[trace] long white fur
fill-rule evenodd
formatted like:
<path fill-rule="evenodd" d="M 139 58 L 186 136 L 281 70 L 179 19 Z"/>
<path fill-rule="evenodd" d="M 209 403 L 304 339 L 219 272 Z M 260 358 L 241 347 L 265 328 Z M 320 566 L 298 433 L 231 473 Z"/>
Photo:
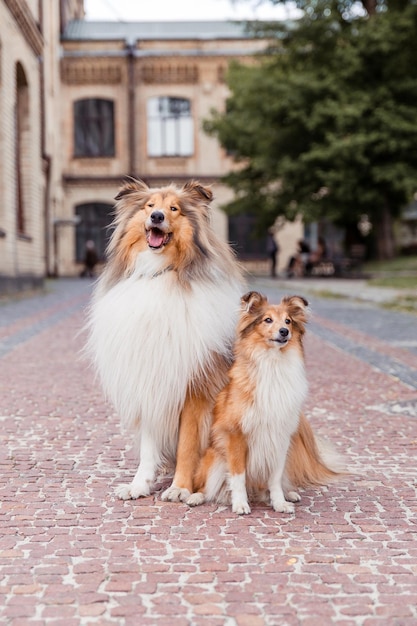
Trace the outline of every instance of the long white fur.
<path fill-rule="evenodd" d="M 134 497 L 148 494 L 158 466 L 166 460 L 175 461 L 180 412 L 183 406 L 190 383 L 202 373 L 210 371 L 210 354 L 216 352 L 230 356 L 235 332 L 242 286 L 220 272 L 209 281 L 193 282 L 187 291 L 175 281 L 170 270 L 161 272 L 163 256 L 147 250 L 139 254 L 135 270 L 132 275 L 119 282 L 108 291 L 95 299 L 91 310 L 89 350 L 93 357 L 105 392 L 121 417 L 123 428 L 139 433 L 139 437 L 153 442 L 153 451 L 146 453 L 146 445 L 140 444 L 141 464 L 130 488 L 122 488 L 119 494 L 121 498 Z"/>
<path fill-rule="evenodd" d="M 249 449 L 248 456 L 247 474 L 257 482 L 267 482 L 284 455 L 284 463 L 291 436 L 297 428 L 302 405 L 307 396 L 308 386 L 303 359 L 298 349 L 289 347 L 284 353 L 278 347 L 267 350 L 260 348 L 253 354 L 254 366 L 253 385 L 255 390 L 254 401 L 243 417 L 241 423 L 242 431 L 246 435 Z"/>

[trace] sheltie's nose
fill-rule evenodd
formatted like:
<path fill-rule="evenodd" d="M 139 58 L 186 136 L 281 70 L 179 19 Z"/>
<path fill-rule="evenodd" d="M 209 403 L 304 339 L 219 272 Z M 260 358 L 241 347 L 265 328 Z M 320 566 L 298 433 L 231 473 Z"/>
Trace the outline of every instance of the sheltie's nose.
<path fill-rule="evenodd" d="M 284 327 L 280 329 L 279 332 L 280 337 L 285 338 L 288 336 L 289 332 L 290 331 L 286 328 Z"/>
<path fill-rule="evenodd" d="M 150 216 L 151 222 L 154 224 L 159 224 L 163 222 L 165 217 L 163 212 L 159 211 L 153 211 Z"/>

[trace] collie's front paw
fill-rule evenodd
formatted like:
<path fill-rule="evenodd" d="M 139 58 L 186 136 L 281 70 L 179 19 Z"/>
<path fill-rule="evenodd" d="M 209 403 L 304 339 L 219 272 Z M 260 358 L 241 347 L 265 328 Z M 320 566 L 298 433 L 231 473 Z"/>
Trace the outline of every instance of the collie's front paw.
<path fill-rule="evenodd" d="M 178 502 L 185 502 L 189 499 L 191 494 L 188 489 L 176 487 L 175 485 L 172 485 L 162 493 L 161 498 L 163 501 Z"/>
<path fill-rule="evenodd" d="M 237 514 L 241 515 L 242 514 L 249 514 L 251 511 L 250 507 L 247 501 L 239 501 L 233 502 L 232 507 L 232 511 Z"/>
<path fill-rule="evenodd" d="M 293 513 L 295 512 L 295 508 L 293 504 L 284 500 L 272 500 L 271 503 L 274 510 L 278 512 L 287 513 Z"/>
<path fill-rule="evenodd" d="M 301 499 L 301 495 L 294 491 L 290 491 L 285 494 L 286 499 L 290 502 L 299 502 Z"/>
<path fill-rule="evenodd" d="M 116 494 L 119 499 L 124 500 L 135 499 L 148 496 L 150 493 L 150 489 L 147 487 L 143 488 L 142 486 L 132 483 L 125 485 L 121 485 L 116 488 Z"/>
<path fill-rule="evenodd" d="M 200 492 L 196 492 L 192 494 L 191 494 L 189 498 L 186 501 L 187 504 L 192 507 L 202 505 L 205 501 L 205 497 L 204 493 Z"/>

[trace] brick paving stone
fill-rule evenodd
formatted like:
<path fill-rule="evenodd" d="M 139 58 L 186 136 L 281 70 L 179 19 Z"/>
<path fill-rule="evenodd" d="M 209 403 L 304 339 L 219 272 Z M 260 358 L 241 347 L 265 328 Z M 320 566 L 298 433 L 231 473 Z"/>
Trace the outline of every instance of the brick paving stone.
<path fill-rule="evenodd" d="M 161 502 L 160 493 L 169 478 L 161 478 L 159 493 L 130 503 L 115 499 L 114 488 L 134 475 L 136 461 L 112 408 L 106 403 L 90 369 L 80 355 L 85 337 L 83 326 L 91 289 L 89 281 L 65 280 L 50 283 L 45 294 L 0 304 L 0 623 L 12 626 L 146 625 L 155 626 L 407 626 L 417 623 L 416 477 L 417 443 L 417 317 L 399 315 L 368 304 L 311 300 L 317 313 L 306 337 L 306 363 L 311 388 L 305 411 L 317 432 L 331 440 L 346 457 L 353 476 L 322 489 L 306 489 L 294 516 L 279 514 L 264 505 L 255 505 L 250 516 L 236 517 L 228 508 L 209 505 L 190 510 L 186 505 Z M 281 292 L 270 281 L 266 285 L 269 295 L 279 300 Z M 380 332 L 387 324 L 399 330 L 397 339 Z M 265 291 L 263 282 L 252 285 Z M 396 370 L 388 370 L 396 360 Z"/>

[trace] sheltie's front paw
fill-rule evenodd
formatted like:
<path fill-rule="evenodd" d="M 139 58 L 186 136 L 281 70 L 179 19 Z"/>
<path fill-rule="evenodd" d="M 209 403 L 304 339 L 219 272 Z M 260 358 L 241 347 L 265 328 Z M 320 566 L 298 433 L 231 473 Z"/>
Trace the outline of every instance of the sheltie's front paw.
<path fill-rule="evenodd" d="M 161 498 L 163 501 L 178 502 L 185 502 L 189 499 L 191 494 L 189 490 L 184 488 L 179 488 L 173 484 L 161 494 Z"/>
<path fill-rule="evenodd" d="M 301 499 L 301 495 L 294 491 L 287 491 L 285 495 L 286 499 L 290 502 L 299 502 Z"/>
<path fill-rule="evenodd" d="M 139 485 L 136 485 L 133 483 L 125 485 L 121 485 L 116 488 L 116 494 L 119 499 L 124 500 L 135 499 L 148 496 L 150 492 L 149 486 L 144 488 Z"/>
<path fill-rule="evenodd" d="M 241 500 L 243 501 L 237 501 L 233 502 L 232 507 L 232 511 L 237 514 L 241 515 L 242 514 L 249 514 L 251 511 L 250 507 L 247 501 Z"/>
<path fill-rule="evenodd" d="M 279 500 L 272 500 L 271 503 L 274 510 L 278 512 L 287 513 L 294 513 L 295 509 L 294 504 L 291 503 L 281 499 Z"/>
<path fill-rule="evenodd" d="M 186 501 L 187 504 L 192 507 L 202 505 L 205 501 L 205 494 L 201 492 L 194 492 L 196 493 L 192 493 Z"/>

